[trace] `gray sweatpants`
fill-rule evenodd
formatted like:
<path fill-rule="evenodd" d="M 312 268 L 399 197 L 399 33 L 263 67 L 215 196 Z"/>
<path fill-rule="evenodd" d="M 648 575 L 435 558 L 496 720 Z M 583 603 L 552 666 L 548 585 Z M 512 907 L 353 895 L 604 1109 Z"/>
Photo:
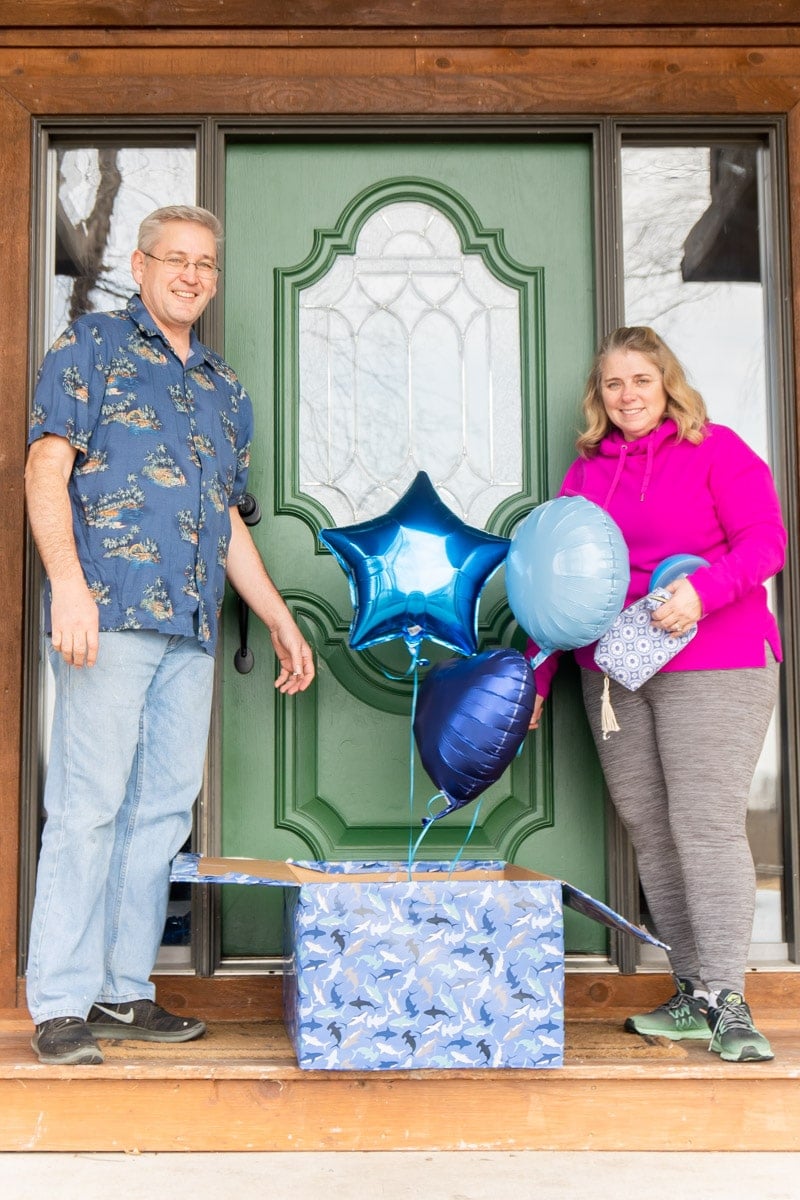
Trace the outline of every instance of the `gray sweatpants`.
<path fill-rule="evenodd" d="M 585 706 L 612 801 L 630 835 L 636 851 L 640 878 L 658 937 L 671 947 L 670 962 L 674 974 L 716 990 L 726 987 L 742 993 L 755 906 L 755 872 L 745 827 L 749 791 L 776 699 L 779 667 L 771 659 L 765 668 L 716 671 L 669 672 L 655 675 L 634 693 L 611 681 L 611 700 L 620 729 L 603 740 L 601 729 L 602 673 L 581 670 Z"/>

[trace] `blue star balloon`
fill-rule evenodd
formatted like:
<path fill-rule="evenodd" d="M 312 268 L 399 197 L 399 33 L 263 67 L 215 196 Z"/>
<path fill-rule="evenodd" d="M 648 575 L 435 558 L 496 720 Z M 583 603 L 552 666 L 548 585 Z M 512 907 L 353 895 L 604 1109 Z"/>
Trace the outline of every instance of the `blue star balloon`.
<path fill-rule="evenodd" d="M 409 489 L 386 514 L 358 524 L 320 531 L 320 540 L 332 551 L 348 577 L 354 613 L 348 640 L 352 649 L 360 650 L 382 642 L 402 637 L 411 651 L 425 637 L 466 655 L 476 653 L 478 605 L 483 586 L 505 559 L 510 541 L 467 525 L 440 500 L 427 473 L 419 472 Z"/>

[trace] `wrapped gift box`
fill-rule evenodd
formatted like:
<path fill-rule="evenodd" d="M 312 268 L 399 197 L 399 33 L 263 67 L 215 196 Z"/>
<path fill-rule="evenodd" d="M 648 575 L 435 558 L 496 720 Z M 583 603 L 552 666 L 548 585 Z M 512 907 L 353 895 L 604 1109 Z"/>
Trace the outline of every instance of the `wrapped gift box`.
<path fill-rule="evenodd" d="M 568 884 L 513 865 L 496 862 L 468 862 L 452 872 L 444 863 L 416 863 L 411 879 L 406 865 L 394 863 L 289 863 L 250 859 L 209 859 L 183 853 L 174 861 L 173 880 L 282 886 L 286 889 L 286 950 L 290 963 L 284 979 L 285 1019 L 301 1068 L 352 1070 L 515 1068 L 551 1068 L 563 1065 L 564 1019 L 563 904 L 654 945 L 662 944 L 596 900 Z"/>

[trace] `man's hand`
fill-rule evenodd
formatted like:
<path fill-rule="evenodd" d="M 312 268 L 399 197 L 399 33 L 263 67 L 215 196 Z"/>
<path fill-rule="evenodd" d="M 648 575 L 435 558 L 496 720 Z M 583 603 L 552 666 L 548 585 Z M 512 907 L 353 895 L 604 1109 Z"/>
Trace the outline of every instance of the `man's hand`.
<path fill-rule="evenodd" d="M 69 583 L 51 584 L 52 592 L 51 618 L 52 622 L 52 645 L 54 650 L 60 652 L 66 663 L 76 667 L 91 667 L 96 662 L 99 644 L 99 609 L 84 581 L 80 579 Z"/>
<path fill-rule="evenodd" d="M 270 628 L 270 634 L 274 650 L 282 668 L 273 686 L 284 694 L 292 695 L 307 689 L 315 677 L 315 668 L 312 650 L 303 637 L 295 622 L 290 618 L 279 625 Z"/>
<path fill-rule="evenodd" d="M 274 686 L 284 694 L 292 695 L 305 690 L 314 679 L 315 670 L 312 650 L 302 635 L 289 610 L 267 572 L 253 539 L 236 506 L 232 506 L 230 511 L 231 521 L 231 538 L 227 566 L 228 578 L 238 594 L 268 629 L 281 668 Z"/>
<path fill-rule="evenodd" d="M 99 642 L 99 610 L 85 580 L 76 549 L 68 485 L 77 451 L 66 439 L 56 435 L 45 435 L 30 446 L 25 475 L 26 496 L 30 526 L 52 589 L 52 644 L 68 664 L 77 667 L 95 665 Z"/>

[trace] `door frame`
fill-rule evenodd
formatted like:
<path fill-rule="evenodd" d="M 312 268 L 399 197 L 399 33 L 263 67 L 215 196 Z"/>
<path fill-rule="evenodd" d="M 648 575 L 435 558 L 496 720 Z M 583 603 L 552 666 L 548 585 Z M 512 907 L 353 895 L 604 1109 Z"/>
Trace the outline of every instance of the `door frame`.
<path fill-rule="evenodd" d="M 624 312 L 619 161 L 622 139 L 661 140 L 673 145 L 701 139 L 733 140 L 745 133 L 764 139 L 770 149 L 772 190 L 767 208 L 773 225 L 775 278 L 768 281 L 767 294 L 783 300 L 773 304 L 774 336 L 768 348 L 772 396 L 783 400 L 773 412 L 773 451 L 792 544 L 797 545 L 798 521 L 795 490 L 788 484 L 797 477 L 796 430 L 789 401 L 794 375 L 789 279 L 788 121 L 780 115 L 768 117 L 586 117 L 435 117 L 317 118 L 275 117 L 168 119 L 170 129 L 195 136 L 198 167 L 198 200 L 224 217 L 226 150 L 231 141 L 265 139 L 304 140 L 398 137 L 468 139 L 479 133 L 562 140 L 572 137 L 591 143 L 595 249 L 594 256 L 596 336 L 622 322 Z M 777 595 L 787 658 L 782 676 L 781 779 L 784 802 L 784 867 L 787 932 L 791 960 L 797 961 L 796 931 L 800 928 L 800 763 L 793 733 L 800 713 L 800 682 L 796 661 L 800 564 L 791 556 Z M 27 588 L 26 683 L 23 714 L 23 804 L 19 938 L 24 951 L 35 870 L 35 841 L 32 831 L 37 812 L 41 767 L 37 753 L 41 715 L 38 710 L 38 674 L 30 666 L 38 661 L 35 568 L 29 565 Z M 198 976 L 277 969 L 276 961 L 221 959 L 217 889 L 193 889 L 192 967 Z M 204 787 L 195 812 L 196 849 L 211 855 L 221 852 L 221 787 L 219 686 L 217 682 Z M 609 905 L 637 919 L 639 905 L 638 881 L 631 844 L 611 805 L 607 804 L 607 880 Z M 98 130 L 97 118 L 35 118 L 34 135 L 40 174 L 43 142 L 60 131 Z M 224 277 L 213 312 L 205 316 L 199 334 L 214 346 L 224 348 Z M 102 133 L 128 136 L 135 132 L 155 139 L 164 126 L 135 118 L 102 121 Z M 610 959 L 624 974 L 636 970 L 636 949 L 627 939 L 612 935 Z M 34 195 L 41 203 L 42 179 L 34 172 Z M 37 235 L 33 235 L 32 262 L 40 261 Z M 32 300 L 38 314 L 40 292 Z"/>
<path fill-rule="evenodd" d="M 222 119 L 210 121 L 207 183 L 210 206 L 224 219 L 226 150 L 230 140 L 279 139 L 368 139 L 374 136 L 467 139 L 481 133 L 565 140 L 570 137 L 591 142 L 595 250 L 594 259 L 596 338 L 622 322 L 624 313 L 620 155 L 623 139 L 686 145 L 700 139 L 722 141 L 750 136 L 765 140 L 770 154 L 772 187 L 765 206 L 772 227 L 775 277 L 764 282 L 768 306 L 765 326 L 774 332 L 767 348 L 770 398 L 778 399 L 771 424 L 773 460 L 781 494 L 785 498 L 790 541 L 797 546 L 799 525 L 795 490 L 788 485 L 797 476 L 796 431 L 789 402 L 794 374 L 789 278 L 788 131 L 786 117 L 734 116 L 709 119 L 697 116 L 550 118 L 459 116 L 441 119 L 396 117 L 307 119 L 254 117 L 233 121 Z M 786 651 L 781 680 L 781 714 L 780 745 L 784 838 L 784 901 L 790 961 L 798 961 L 800 920 L 800 757 L 793 733 L 800 715 L 800 672 L 798 668 L 796 631 L 800 598 L 800 564 L 791 558 L 776 594 Z M 611 906 L 638 921 L 640 897 L 635 857 L 630 840 L 611 803 L 606 803 L 606 842 L 607 899 Z M 611 933 L 609 959 L 623 974 L 636 971 L 639 948 L 628 939 Z M 206 830 L 210 840 L 207 853 L 220 853 L 219 799 L 209 797 Z M 214 313 L 214 344 L 224 344 L 224 294 Z M 215 762 L 219 760 L 218 721 L 214 722 Z"/>

